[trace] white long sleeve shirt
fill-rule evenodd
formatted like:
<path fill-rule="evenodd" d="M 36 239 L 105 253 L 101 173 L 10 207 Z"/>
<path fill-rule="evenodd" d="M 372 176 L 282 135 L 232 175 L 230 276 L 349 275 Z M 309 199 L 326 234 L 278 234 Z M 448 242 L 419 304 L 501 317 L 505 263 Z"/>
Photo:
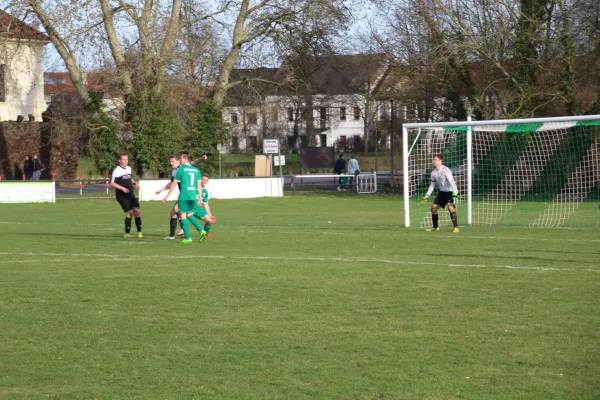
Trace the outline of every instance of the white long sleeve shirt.
<path fill-rule="evenodd" d="M 458 192 L 457 187 L 452 174 L 451 170 L 445 166 L 440 169 L 434 169 L 431 173 L 431 183 L 427 192 L 427 195 L 431 195 L 435 188 L 436 183 L 440 192 Z"/>

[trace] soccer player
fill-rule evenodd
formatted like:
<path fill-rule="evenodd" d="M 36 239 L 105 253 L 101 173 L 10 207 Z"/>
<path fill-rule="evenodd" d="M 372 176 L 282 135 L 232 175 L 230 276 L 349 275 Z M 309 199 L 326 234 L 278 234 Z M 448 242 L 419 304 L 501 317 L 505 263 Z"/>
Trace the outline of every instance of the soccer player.
<path fill-rule="evenodd" d="M 194 216 L 199 219 L 205 222 L 204 230 L 206 239 L 213 236 L 209 233 L 213 225 L 216 221 L 216 217 L 213 216 L 210 209 L 209 202 L 210 195 L 206 186 L 210 178 L 208 173 L 203 173 L 201 182 L 202 192 L 201 204 L 195 208 L 194 212 Z M 184 234 L 179 233 L 179 236 L 184 238 Z M 203 239 L 201 237 L 201 242 Z"/>
<path fill-rule="evenodd" d="M 180 155 L 172 155 L 170 158 L 170 165 L 173 167 L 171 181 L 166 185 L 160 189 L 156 191 L 156 195 L 158 195 L 162 192 L 169 189 L 173 183 L 178 169 L 181 164 Z M 178 208 L 176 201 L 170 212 L 169 235 L 163 239 L 168 240 L 175 240 L 175 231 L 177 226 Z M 203 154 L 199 159 L 196 159 L 189 163 L 192 165 L 196 165 L 201 161 L 207 160 L 207 154 Z M 179 236 L 185 237 L 183 230 L 180 230 Z"/>
<path fill-rule="evenodd" d="M 175 179 L 177 171 L 181 164 L 180 155 L 172 155 L 170 158 L 170 165 L 173 167 L 171 179 L 169 183 L 160 189 L 156 191 L 157 196 L 158 195 L 165 190 L 169 190 Z M 177 203 L 176 201 L 170 212 L 169 235 L 163 239 L 171 240 L 175 240 L 175 231 L 177 227 L 177 222 L 178 212 Z"/>
<path fill-rule="evenodd" d="M 174 181 L 179 183 L 178 211 L 180 223 L 186 237 L 180 242 L 183 244 L 187 244 L 192 242 L 189 226 L 190 222 L 200 233 L 200 241 L 204 240 L 206 234 L 193 214 L 196 208 L 201 202 L 199 194 L 199 189 L 201 181 L 201 173 L 199 169 L 190 164 L 188 153 L 182 153 L 180 157 L 181 165 L 178 169 Z M 174 190 L 176 185 L 171 185 L 168 194 L 160 201 L 165 202 Z"/>
<path fill-rule="evenodd" d="M 438 193 L 431 208 L 432 220 L 433 227 L 425 230 L 431 232 L 439 231 L 438 222 L 438 207 L 445 208 L 448 204 L 448 209 L 454 227 L 453 232 L 458 233 L 459 231 L 455 207 L 459 202 L 457 186 L 454 180 L 450 169 L 443 165 L 443 158 L 441 154 L 436 154 L 433 159 L 433 163 L 435 167 L 431 174 L 431 183 L 427 192 L 422 201 L 424 203 L 428 202 L 430 196 L 433 192 L 437 183 L 438 189 Z"/>
<path fill-rule="evenodd" d="M 205 222 L 204 230 L 206 233 L 206 237 L 213 237 L 210 233 L 212 226 L 216 221 L 216 217 L 213 216 L 210 209 L 209 202 L 210 195 L 206 186 L 208 184 L 210 177 L 208 173 L 203 173 L 201 182 L 202 192 L 202 203 L 201 205 L 205 211 L 207 215 L 193 214 Z"/>
<path fill-rule="evenodd" d="M 137 198 L 134 193 L 134 187 L 139 190 L 139 183 L 133 180 L 131 167 L 128 164 L 128 156 L 125 152 L 119 155 L 118 165 L 112 173 L 111 186 L 116 189 L 116 198 L 126 215 L 125 220 L 125 238 L 135 238 L 136 236 L 130 235 L 132 216 L 135 216 L 135 222 L 138 234 L 137 237 L 142 238 L 142 224 L 141 215 L 139 210 L 140 206 Z"/>

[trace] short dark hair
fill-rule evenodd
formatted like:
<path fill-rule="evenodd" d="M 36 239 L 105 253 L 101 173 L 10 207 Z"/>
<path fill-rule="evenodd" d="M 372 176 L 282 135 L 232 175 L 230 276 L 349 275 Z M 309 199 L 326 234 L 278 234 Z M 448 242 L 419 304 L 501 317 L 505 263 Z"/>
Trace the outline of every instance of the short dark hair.
<path fill-rule="evenodd" d="M 188 153 L 184 152 L 182 152 L 180 156 L 180 158 L 185 158 L 189 160 L 190 159 L 190 155 Z"/>
<path fill-rule="evenodd" d="M 118 159 L 120 159 L 124 156 L 128 156 L 128 153 L 121 153 L 118 155 Z"/>
<path fill-rule="evenodd" d="M 344 153 L 339 153 L 339 157 L 343 157 L 344 155 Z"/>
<path fill-rule="evenodd" d="M 210 179 L 210 177 L 208 173 L 202 173 L 202 177 L 206 177 Z"/>
<path fill-rule="evenodd" d="M 434 158 L 437 158 L 441 161 L 443 161 L 443 157 L 442 154 L 436 154 L 435 153 Z"/>
<path fill-rule="evenodd" d="M 180 155 L 176 154 L 172 154 L 169 158 L 171 159 L 175 159 L 179 160 L 180 159 Z"/>

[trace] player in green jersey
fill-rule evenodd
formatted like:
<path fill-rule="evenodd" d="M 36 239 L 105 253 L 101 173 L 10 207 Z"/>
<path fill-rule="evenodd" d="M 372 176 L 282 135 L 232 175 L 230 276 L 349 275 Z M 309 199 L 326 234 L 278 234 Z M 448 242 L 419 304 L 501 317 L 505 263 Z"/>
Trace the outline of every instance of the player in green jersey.
<path fill-rule="evenodd" d="M 212 225 L 216 223 L 216 217 L 213 216 L 210 209 L 209 202 L 210 197 L 208 189 L 206 187 L 209 181 L 210 177 L 208 173 L 203 173 L 201 182 L 202 192 L 202 202 L 201 206 L 202 206 L 207 215 L 200 217 L 205 223 L 204 230 L 206 233 L 206 237 L 211 237 L 210 231 L 212 227 Z"/>
<path fill-rule="evenodd" d="M 191 222 L 200 234 L 200 241 L 204 240 L 205 233 L 199 222 L 193 214 L 197 206 L 202 202 L 198 201 L 201 179 L 201 174 L 200 170 L 189 163 L 189 155 L 186 153 L 181 153 L 181 165 L 178 169 L 174 181 L 179 184 L 178 210 L 181 227 L 183 229 L 185 236 L 181 243 L 187 244 L 192 242 L 189 225 Z M 164 203 L 176 187 L 172 184 L 166 197 L 162 199 Z"/>

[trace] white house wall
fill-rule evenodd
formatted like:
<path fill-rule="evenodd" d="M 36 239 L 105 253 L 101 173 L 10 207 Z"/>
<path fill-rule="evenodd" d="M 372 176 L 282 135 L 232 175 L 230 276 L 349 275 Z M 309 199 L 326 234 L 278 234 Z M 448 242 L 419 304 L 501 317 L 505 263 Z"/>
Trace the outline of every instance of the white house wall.
<path fill-rule="evenodd" d="M 26 119 L 31 113 L 37 121 L 41 121 L 42 114 L 46 109 L 46 103 L 44 97 L 43 70 L 43 48 L 46 43 L 38 41 L 24 41 L 2 40 L 0 44 L 0 64 L 4 64 L 5 96 L 5 101 L 0 103 L 0 119 L 6 121 L 15 121 L 20 114 Z"/>
<path fill-rule="evenodd" d="M 315 136 L 316 144 L 321 144 L 320 137 L 321 133 L 327 135 L 326 146 L 333 146 L 344 135 L 348 141 L 355 136 L 364 137 L 365 122 L 365 108 L 366 100 L 363 95 L 339 95 L 333 96 L 315 95 L 313 102 L 314 106 L 313 113 L 315 131 L 319 132 Z M 288 121 L 288 108 L 296 108 L 295 104 L 289 97 L 279 96 L 267 96 L 263 108 L 255 106 L 237 107 L 226 107 L 223 112 L 223 120 L 231 124 L 231 114 L 237 115 L 237 124 L 232 124 L 233 134 L 238 137 L 238 146 L 240 150 L 248 149 L 250 136 L 256 136 L 260 146 L 265 126 L 271 131 L 277 131 L 281 136 L 293 137 L 294 121 Z M 327 108 L 326 129 L 321 131 L 321 107 Z M 299 135 L 302 136 L 305 128 L 303 120 L 298 121 Z M 248 120 L 250 114 L 256 114 L 257 118 L 255 125 Z M 359 119 L 354 119 L 354 107 L 360 107 Z M 346 120 L 341 119 L 341 107 L 346 107 Z M 272 111 L 277 110 L 277 118 L 274 122 Z"/>

